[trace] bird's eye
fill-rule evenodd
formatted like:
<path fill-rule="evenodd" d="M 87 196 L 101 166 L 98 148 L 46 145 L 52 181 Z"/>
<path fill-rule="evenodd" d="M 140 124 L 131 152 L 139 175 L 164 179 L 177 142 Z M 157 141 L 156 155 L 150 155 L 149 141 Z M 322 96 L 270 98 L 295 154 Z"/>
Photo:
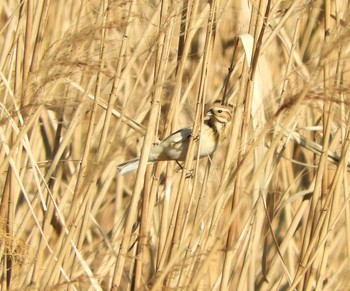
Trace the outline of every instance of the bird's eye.
<path fill-rule="evenodd" d="M 223 112 L 220 108 L 220 110 L 218 110 L 218 113 L 222 113 Z"/>

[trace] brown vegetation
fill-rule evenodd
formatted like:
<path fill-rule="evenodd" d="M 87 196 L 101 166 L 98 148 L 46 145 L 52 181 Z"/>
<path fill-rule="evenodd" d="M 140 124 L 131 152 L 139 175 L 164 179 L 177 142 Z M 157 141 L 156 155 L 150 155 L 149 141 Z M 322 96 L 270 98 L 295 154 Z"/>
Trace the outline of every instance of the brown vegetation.
<path fill-rule="evenodd" d="M 175 289 L 196 290 L 349 290 L 350 255 L 349 154 L 350 131 L 349 104 L 349 18 L 347 2 L 271 1 L 166 1 L 2 0 L 0 4 L 0 186 L 1 290 L 146 290 Z M 181 169 L 175 162 L 163 162 L 147 165 L 147 156 L 153 143 L 179 128 L 200 124 L 207 105 L 222 99 L 234 106 L 234 118 L 227 130 L 225 139 L 213 156 L 196 161 L 189 156 Z M 123 176 L 118 175 L 116 164 L 141 155 L 139 171 Z"/>

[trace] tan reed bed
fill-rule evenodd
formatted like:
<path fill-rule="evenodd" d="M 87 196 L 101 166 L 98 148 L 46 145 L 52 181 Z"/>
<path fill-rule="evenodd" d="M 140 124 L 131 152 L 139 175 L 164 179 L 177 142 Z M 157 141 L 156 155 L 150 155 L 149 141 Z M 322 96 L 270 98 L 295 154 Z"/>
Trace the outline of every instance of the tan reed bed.
<path fill-rule="evenodd" d="M 0 2 L 0 150 L 1 290 L 274 290 L 346 290 L 350 288 L 349 272 L 350 252 L 349 161 L 349 16 L 347 2 L 267 1 L 96 1 L 5 0 Z M 210 104 L 222 99 L 233 106 L 233 120 L 226 129 L 224 141 L 212 156 L 199 160 L 194 157 L 197 137 L 200 133 L 204 115 Z M 181 168 L 173 161 L 147 164 L 148 154 L 153 144 L 178 129 L 188 126 L 195 126 L 188 155 Z M 118 175 L 117 164 L 141 155 L 139 170 L 124 176 Z"/>

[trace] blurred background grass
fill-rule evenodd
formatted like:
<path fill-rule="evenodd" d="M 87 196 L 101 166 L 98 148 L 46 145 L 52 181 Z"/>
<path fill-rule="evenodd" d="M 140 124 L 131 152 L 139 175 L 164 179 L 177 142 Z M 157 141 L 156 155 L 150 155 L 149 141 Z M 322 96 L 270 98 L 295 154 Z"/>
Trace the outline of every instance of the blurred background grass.
<path fill-rule="evenodd" d="M 0 1 L 0 184 L 1 290 L 88 290 L 180 289 L 191 290 L 349 290 L 350 221 L 348 169 L 349 151 L 349 17 L 347 1 L 178 1 L 96 1 L 42 0 Z M 197 117 L 211 104 L 223 98 L 234 107 L 234 119 L 226 130 L 225 139 L 214 155 L 181 170 L 175 162 L 142 165 L 137 173 L 119 176 L 115 166 L 148 150 L 153 143 L 179 128 L 192 125 Z"/>

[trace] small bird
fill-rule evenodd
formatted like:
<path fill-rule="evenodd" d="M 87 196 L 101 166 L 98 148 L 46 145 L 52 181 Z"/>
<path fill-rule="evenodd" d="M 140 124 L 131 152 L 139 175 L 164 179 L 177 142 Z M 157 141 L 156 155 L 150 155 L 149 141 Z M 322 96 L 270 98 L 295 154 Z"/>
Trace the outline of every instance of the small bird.
<path fill-rule="evenodd" d="M 220 105 L 214 104 L 206 114 L 200 135 L 201 135 L 201 140 L 199 152 L 199 157 L 202 158 L 210 155 L 215 151 L 219 143 L 226 124 L 231 121 L 232 117 L 231 111 L 229 106 Z M 149 163 L 160 161 L 170 161 L 168 160 L 185 161 L 193 128 L 183 128 L 166 137 L 163 141 L 151 148 L 148 160 Z M 117 167 L 121 176 L 136 169 L 139 167 L 139 158 L 136 158 L 118 165 Z"/>

